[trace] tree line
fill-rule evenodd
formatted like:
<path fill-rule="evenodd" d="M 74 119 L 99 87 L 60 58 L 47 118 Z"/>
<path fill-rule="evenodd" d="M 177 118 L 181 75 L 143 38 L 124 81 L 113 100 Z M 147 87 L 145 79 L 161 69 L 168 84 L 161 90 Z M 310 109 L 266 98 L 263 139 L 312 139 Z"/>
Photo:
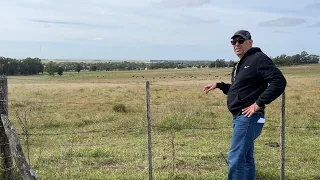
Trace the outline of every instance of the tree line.
<path fill-rule="evenodd" d="M 44 65 L 39 58 L 28 58 L 20 60 L 9 58 L 4 57 L 0 57 L 0 75 L 33 75 L 41 73 L 45 72 L 44 71 Z"/>
<path fill-rule="evenodd" d="M 105 71 L 128 70 L 162 69 L 172 69 L 195 68 L 218 68 L 233 67 L 236 62 L 231 60 L 219 59 L 212 61 L 208 60 L 204 61 L 168 60 L 150 60 L 150 62 L 130 62 L 126 61 L 120 62 L 62 62 L 57 63 L 52 61 L 48 63 L 44 63 L 38 58 L 28 58 L 20 60 L 3 57 L 0 57 L 0 75 L 33 75 L 46 72 L 50 75 L 55 75 L 55 73 L 62 76 L 64 71 L 73 71 L 77 72 L 84 71 Z M 305 51 L 300 52 L 302 53 L 296 55 L 288 56 L 284 54 L 279 56 L 273 57 L 275 58 L 270 57 L 277 66 L 287 66 L 307 64 L 314 64 L 319 63 L 320 59 L 319 55 L 309 54 Z"/>
<path fill-rule="evenodd" d="M 305 51 L 303 51 L 299 54 L 297 54 L 292 56 L 288 56 L 284 54 L 276 57 L 274 58 L 272 58 L 274 63 L 278 66 L 288 66 L 297 65 L 308 64 L 312 64 L 319 63 L 320 58 L 318 55 L 310 54 L 309 54 Z"/>
<path fill-rule="evenodd" d="M 179 60 L 151 60 L 148 63 L 144 62 L 130 62 L 126 61 L 120 62 L 107 62 L 87 63 L 83 62 L 79 63 L 73 62 L 66 62 L 60 63 L 60 67 L 61 65 L 65 71 L 74 71 L 79 72 L 83 70 L 86 71 L 105 71 L 128 70 L 133 70 L 156 69 L 172 69 L 195 68 L 220 68 L 233 67 L 236 61 L 222 59 L 218 59 L 214 61 L 206 60 L 208 61 L 199 60 L 195 61 Z M 276 66 L 286 66 L 306 64 L 315 64 L 320 62 L 320 57 L 317 55 L 309 54 L 305 51 L 300 52 L 302 53 L 291 56 L 288 56 L 284 54 L 279 56 L 273 57 L 275 58 L 269 57 L 272 59 Z"/>

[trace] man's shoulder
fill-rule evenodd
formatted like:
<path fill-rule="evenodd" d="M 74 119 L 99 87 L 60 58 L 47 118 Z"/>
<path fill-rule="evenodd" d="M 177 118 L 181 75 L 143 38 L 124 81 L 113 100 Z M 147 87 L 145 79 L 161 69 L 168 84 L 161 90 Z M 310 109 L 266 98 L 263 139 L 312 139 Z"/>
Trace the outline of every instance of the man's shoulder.
<path fill-rule="evenodd" d="M 268 60 L 272 61 L 271 56 L 270 58 L 267 54 L 260 50 L 260 48 L 258 49 L 261 51 L 257 51 L 254 53 L 254 57 L 257 61 Z"/>

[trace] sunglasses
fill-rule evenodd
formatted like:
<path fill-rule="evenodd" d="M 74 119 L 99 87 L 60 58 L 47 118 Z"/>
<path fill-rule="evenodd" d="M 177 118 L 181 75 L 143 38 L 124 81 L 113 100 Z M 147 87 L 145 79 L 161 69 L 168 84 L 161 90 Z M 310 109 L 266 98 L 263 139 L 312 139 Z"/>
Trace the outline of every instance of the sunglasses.
<path fill-rule="evenodd" d="M 245 41 L 245 39 L 240 39 L 236 40 L 232 40 L 231 43 L 233 45 L 235 45 L 238 41 L 239 44 L 243 44 Z"/>

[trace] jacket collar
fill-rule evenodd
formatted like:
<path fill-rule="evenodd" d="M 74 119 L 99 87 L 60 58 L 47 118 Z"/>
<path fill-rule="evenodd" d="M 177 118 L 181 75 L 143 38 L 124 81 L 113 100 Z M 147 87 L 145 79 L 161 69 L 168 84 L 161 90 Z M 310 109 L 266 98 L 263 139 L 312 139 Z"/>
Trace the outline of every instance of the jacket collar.
<path fill-rule="evenodd" d="M 256 47 L 253 47 L 249 49 L 240 60 L 240 61 L 244 59 L 249 56 L 258 52 L 262 52 L 260 48 Z"/>

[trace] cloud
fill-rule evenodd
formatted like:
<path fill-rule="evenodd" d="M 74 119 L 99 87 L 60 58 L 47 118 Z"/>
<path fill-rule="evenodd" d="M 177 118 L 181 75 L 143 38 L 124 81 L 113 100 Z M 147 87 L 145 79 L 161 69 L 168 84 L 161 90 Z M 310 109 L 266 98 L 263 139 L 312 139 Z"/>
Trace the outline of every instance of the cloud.
<path fill-rule="evenodd" d="M 220 20 L 218 19 L 208 20 L 204 20 L 198 19 L 200 20 L 194 21 L 194 23 L 205 24 L 212 24 L 220 22 Z"/>
<path fill-rule="evenodd" d="M 278 14 L 282 16 L 287 16 L 296 15 L 301 13 L 301 10 L 299 9 L 297 9 L 285 7 L 263 6 L 254 6 L 252 7 L 246 7 L 251 11 L 262 12 L 270 14 Z"/>
<path fill-rule="evenodd" d="M 197 25 L 206 25 L 215 24 L 221 21 L 218 19 L 207 19 L 206 17 L 206 19 L 198 17 L 186 16 L 188 17 L 180 18 L 174 18 L 170 19 L 171 22 L 176 23 L 188 25 L 192 26 Z"/>
<path fill-rule="evenodd" d="M 89 40 L 96 41 L 102 41 L 103 39 L 104 38 L 96 37 Z"/>
<path fill-rule="evenodd" d="M 292 32 L 289 32 L 281 30 L 276 30 L 272 31 L 272 33 L 279 34 L 290 34 Z"/>
<path fill-rule="evenodd" d="M 172 8 L 183 7 L 189 7 L 200 6 L 205 4 L 210 3 L 211 0 L 162 0 L 161 4 L 165 6 L 166 7 Z"/>
<path fill-rule="evenodd" d="M 309 9 L 320 9 L 320 3 L 316 3 L 308 5 L 304 8 Z"/>
<path fill-rule="evenodd" d="M 26 20 L 26 21 L 45 24 L 45 27 L 48 27 L 48 23 L 50 28 L 51 27 L 50 24 L 52 25 L 53 24 L 64 25 L 81 26 L 89 27 L 102 28 L 116 28 L 113 24 L 112 26 L 104 25 L 94 24 L 78 22 L 66 21 L 58 21 L 48 20 L 36 19 L 32 19 L 30 20 Z"/>
<path fill-rule="evenodd" d="M 283 17 L 285 18 L 280 18 L 273 20 L 260 22 L 259 25 L 259 26 L 268 27 L 288 27 L 295 26 L 301 24 L 306 23 L 306 20 L 300 18 L 288 17 Z"/>
<path fill-rule="evenodd" d="M 102 8 L 98 7 L 98 9 L 97 7 L 95 13 L 99 15 L 103 15 L 102 16 L 106 14 L 105 10 Z"/>
<path fill-rule="evenodd" d="M 310 26 L 307 27 L 314 28 L 320 28 L 320 22 L 317 23 Z"/>

